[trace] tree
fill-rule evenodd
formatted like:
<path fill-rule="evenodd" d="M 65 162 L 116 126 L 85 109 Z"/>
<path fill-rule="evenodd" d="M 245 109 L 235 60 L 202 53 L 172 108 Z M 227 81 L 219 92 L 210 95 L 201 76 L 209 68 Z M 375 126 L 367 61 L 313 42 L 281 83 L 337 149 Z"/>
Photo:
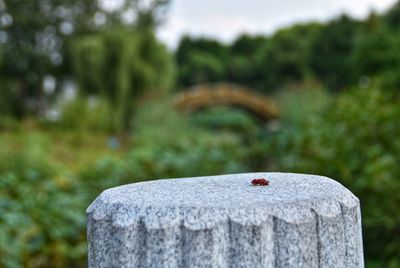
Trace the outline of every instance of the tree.
<path fill-rule="evenodd" d="M 321 30 L 317 36 L 311 47 L 311 65 L 314 75 L 328 85 L 332 90 L 339 90 L 346 86 L 351 85 L 355 81 L 354 70 L 353 53 L 356 45 L 360 24 L 343 14 L 341 17 L 330 22 L 324 27 Z"/>
<path fill-rule="evenodd" d="M 264 46 L 268 39 L 263 36 L 252 36 L 245 34 L 238 37 L 233 43 L 230 47 L 230 55 L 229 59 L 227 79 L 232 82 L 256 88 L 263 76 L 263 71 L 259 68 L 258 64 L 258 58 L 260 50 Z"/>
<path fill-rule="evenodd" d="M 166 7 L 169 1 L 161 0 L 146 1 L 142 0 L 126 0 L 121 2 L 121 6 L 113 9 L 105 5 L 106 1 L 100 1 L 84 0 L 15 0 L 5 3 L 4 0 L 0 0 L 0 80 L 7 80 L 7 85 L 0 89 L 4 92 L 6 90 L 17 96 L 18 103 L 14 107 L 21 107 L 14 112 L 20 116 L 25 114 L 28 102 L 33 104 L 33 110 L 38 110 L 43 96 L 42 84 L 45 76 L 50 74 L 54 76 L 63 76 L 68 70 L 64 54 L 66 41 L 73 37 L 102 31 L 106 29 L 111 30 L 127 25 L 133 28 L 138 27 L 149 29 L 153 29 L 162 18 L 160 11 Z"/>
<path fill-rule="evenodd" d="M 100 96 L 109 101 L 115 109 L 114 125 L 120 130 L 122 129 L 126 130 L 130 128 L 131 120 L 135 98 L 147 90 L 158 90 L 167 89 L 170 84 L 172 76 L 172 61 L 165 47 L 156 40 L 154 34 L 150 31 L 141 31 L 126 30 L 93 34 L 79 37 L 72 41 L 70 47 L 70 55 L 72 67 L 72 71 L 78 82 L 80 92 L 85 95 L 95 95 Z"/>
<path fill-rule="evenodd" d="M 391 7 L 383 16 L 383 18 L 387 25 L 391 28 L 398 31 L 399 29 L 400 31 L 400 1 L 399 1 Z"/>
<path fill-rule="evenodd" d="M 400 75 L 400 33 L 385 28 L 381 28 L 375 31 L 363 34 L 355 51 L 355 65 L 359 77 L 366 77 L 375 78 L 380 81 L 385 88 L 396 89 L 400 87 L 400 83 L 398 82 Z"/>
<path fill-rule="evenodd" d="M 192 38 L 187 36 L 182 38 L 176 53 L 176 59 L 178 66 L 178 87 L 186 87 L 205 82 L 217 82 L 226 79 L 226 65 L 228 57 L 228 48 L 219 42 L 215 40 L 204 38 Z"/>
<path fill-rule="evenodd" d="M 274 90 L 291 83 L 303 80 L 310 74 L 309 61 L 310 54 L 314 52 L 310 50 L 311 44 L 314 40 L 316 33 L 320 29 L 320 25 L 316 24 L 307 24 L 303 25 L 299 25 L 279 31 L 274 35 L 265 44 L 261 50 L 257 58 L 259 60 L 257 68 L 261 70 L 263 75 L 259 85 L 260 90 L 267 91 Z"/>
<path fill-rule="evenodd" d="M 0 69 L 0 79 L 8 81 L 7 86 L 1 89 L 3 92 L 7 90 L 17 96 L 18 103 L 14 106 L 19 108 L 14 112 L 21 117 L 25 112 L 25 106 L 23 102 L 30 100 L 38 104 L 38 99 L 43 95 L 42 86 L 43 77 L 47 74 L 52 73 L 54 69 L 62 63 L 62 56 L 61 51 L 63 39 L 74 31 L 78 32 L 87 27 L 88 21 L 84 20 L 91 16 L 95 10 L 94 1 L 86 0 L 83 1 L 79 0 L 65 1 L 59 0 L 54 1 L 38 0 L 27 1 L 19 0 L 15 0 L 6 4 L 0 5 L 0 20 L 2 23 L 0 26 L 0 35 L 4 36 L 3 41 L 1 45 L 0 58 L 2 58 Z"/>

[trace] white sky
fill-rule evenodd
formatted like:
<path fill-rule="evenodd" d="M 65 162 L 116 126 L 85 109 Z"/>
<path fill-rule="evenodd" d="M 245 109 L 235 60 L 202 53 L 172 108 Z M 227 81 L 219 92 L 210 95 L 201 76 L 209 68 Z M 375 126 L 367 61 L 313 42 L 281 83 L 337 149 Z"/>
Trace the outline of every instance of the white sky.
<path fill-rule="evenodd" d="M 159 30 L 157 34 L 159 38 L 163 41 L 171 48 L 175 48 L 181 36 L 185 34 L 213 37 L 225 42 L 231 41 L 241 33 L 265 33 L 269 34 L 281 27 L 289 25 L 297 22 L 317 21 L 323 21 L 336 16 L 344 12 L 357 18 L 366 17 L 371 10 L 380 12 L 385 10 L 396 2 L 396 0 L 172 0 L 168 15 L 167 22 Z"/>

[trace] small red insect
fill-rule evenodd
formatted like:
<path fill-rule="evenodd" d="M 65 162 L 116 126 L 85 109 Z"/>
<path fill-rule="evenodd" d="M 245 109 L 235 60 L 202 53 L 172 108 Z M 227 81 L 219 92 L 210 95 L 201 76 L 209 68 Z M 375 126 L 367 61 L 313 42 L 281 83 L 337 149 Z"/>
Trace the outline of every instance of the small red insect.
<path fill-rule="evenodd" d="M 253 179 L 251 182 L 253 186 L 265 186 L 269 185 L 270 182 L 267 180 L 263 178 L 259 178 L 257 179 Z"/>

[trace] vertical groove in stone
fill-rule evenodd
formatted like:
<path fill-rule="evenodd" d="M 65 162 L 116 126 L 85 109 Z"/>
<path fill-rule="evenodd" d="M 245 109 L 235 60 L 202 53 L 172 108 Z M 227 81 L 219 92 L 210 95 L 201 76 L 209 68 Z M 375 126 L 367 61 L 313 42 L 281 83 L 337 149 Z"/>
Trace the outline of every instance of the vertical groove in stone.
<path fill-rule="evenodd" d="M 276 234 L 278 226 L 278 219 L 276 216 L 272 216 L 272 226 L 273 232 L 272 237 L 273 245 L 274 265 L 273 267 L 279 267 L 278 264 L 278 256 L 277 254 L 279 253 L 278 242 L 275 240 L 277 240 L 277 236 Z"/>
<path fill-rule="evenodd" d="M 159 267 L 160 264 L 167 268 L 168 267 L 174 268 L 180 266 L 180 260 L 182 255 L 180 243 L 181 239 L 181 235 L 180 226 L 176 225 L 162 229 L 147 229 L 147 233 L 145 249 L 147 249 L 146 253 L 146 265 L 143 267 Z"/>
<path fill-rule="evenodd" d="M 342 219 L 342 215 L 339 207 L 329 209 L 330 212 L 335 211 L 330 215 L 325 215 L 317 212 L 313 210 L 316 216 L 317 224 L 318 241 L 319 257 L 319 267 L 325 268 L 336 267 L 340 268 L 343 267 L 348 267 L 345 262 L 346 256 L 346 247 L 344 233 L 344 227 Z M 338 206 L 337 204 L 334 206 Z"/>
<path fill-rule="evenodd" d="M 212 267 L 212 229 L 196 230 L 192 230 L 188 228 L 183 226 L 182 230 L 183 246 L 183 250 L 182 254 L 183 258 L 183 267 Z"/>
<path fill-rule="evenodd" d="M 112 262 L 113 267 L 123 267 L 128 263 L 132 264 L 134 268 L 135 267 L 143 267 L 144 261 L 144 254 L 146 231 L 143 223 L 141 219 L 139 221 L 129 225 L 130 226 L 113 226 L 114 230 L 112 235 L 114 242 L 112 249 L 112 254 L 114 259 L 113 264 Z"/>
<path fill-rule="evenodd" d="M 352 207 L 350 208 L 342 204 L 341 205 L 342 217 L 344 229 L 345 246 L 346 258 L 346 267 L 364 267 L 363 254 L 362 236 L 361 231 L 361 214 L 359 206 Z"/>
<path fill-rule="evenodd" d="M 112 245 L 112 241 L 109 235 L 113 233 L 111 226 L 111 221 L 103 220 L 97 220 L 90 216 L 90 221 L 92 226 L 89 230 L 88 235 L 89 241 L 93 241 L 89 245 L 89 267 L 100 267 L 98 268 L 107 267 L 112 267 L 111 261 L 110 259 L 114 256 L 110 256 L 111 252 Z"/>
<path fill-rule="evenodd" d="M 140 248 L 138 252 L 138 256 L 140 267 L 145 267 L 146 261 L 146 251 L 147 237 L 147 233 L 145 225 L 144 219 L 140 219 L 139 224 L 139 228 L 140 232 L 138 238 L 139 239 L 135 242 L 139 244 L 135 244 L 138 245 L 140 245 Z"/>
<path fill-rule="evenodd" d="M 232 252 L 233 244 L 232 226 L 232 221 L 230 217 L 228 217 L 227 222 L 228 239 L 227 244 L 228 242 L 227 262 L 227 267 L 232 268 L 234 267 L 234 261 Z"/>
<path fill-rule="evenodd" d="M 88 251 L 88 267 L 94 267 L 96 263 L 95 260 L 97 252 L 96 246 L 97 248 L 98 246 L 96 239 L 95 228 L 96 230 L 96 225 L 92 216 L 91 215 L 87 215 L 87 231 Z"/>
<path fill-rule="evenodd" d="M 274 236 L 273 217 L 269 216 L 267 221 L 262 223 L 262 231 L 261 229 L 262 237 L 262 258 L 263 267 L 267 268 L 272 267 L 274 267 L 275 262 L 274 245 Z"/>
<path fill-rule="evenodd" d="M 180 225 L 176 225 L 167 229 L 165 235 L 165 239 L 164 248 L 165 252 L 164 255 L 164 259 L 165 267 L 170 268 L 182 267 L 181 266 L 181 260 L 182 254 L 181 249 L 181 239 L 182 241 L 181 235 L 182 237 L 181 229 Z"/>
<path fill-rule="evenodd" d="M 160 265 L 165 264 L 164 259 L 164 253 L 163 255 L 164 245 L 166 240 L 165 235 L 165 231 L 167 230 L 161 229 L 148 229 L 147 231 L 146 242 L 145 249 L 146 247 L 146 263 L 145 267 L 155 268 L 157 266 L 155 265 Z"/>
<path fill-rule="evenodd" d="M 185 239 L 184 234 L 184 228 L 183 223 L 179 225 L 179 247 L 180 257 L 178 265 L 179 268 L 183 268 L 184 266 L 184 258 L 185 260 L 184 251 L 185 242 L 184 239 Z"/>
<path fill-rule="evenodd" d="M 296 222 L 288 222 L 277 217 L 274 221 L 274 228 L 275 256 L 276 260 L 275 265 L 277 267 L 318 267 L 318 254 L 317 245 L 318 241 L 316 229 L 316 222 L 315 218 L 307 219 L 307 221 L 298 223 Z"/>
<path fill-rule="evenodd" d="M 230 245 L 229 236 L 229 223 L 228 218 L 226 221 L 220 222 L 216 224 L 212 230 L 213 248 L 212 259 L 213 267 L 222 268 L 229 267 L 229 249 Z"/>
<path fill-rule="evenodd" d="M 242 267 L 250 267 L 261 268 L 273 267 L 274 263 L 273 241 L 273 227 L 271 223 L 264 222 L 256 225 L 246 225 L 230 220 L 230 251 L 231 267 L 237 268 Z M 272 222 L 272 217 L 268 220 Z"/>
<path fill-rule="evenodd" d="M 226 222 L 221 222 L 216 224 L 215 224 L 213 228 L 196 230 L 193 230 L 184 226 L 181 227 L 181 249 L 182 263 L 178 264 L 182 267 L 222 267 L 229 267 L 229 227 Z M 170 266 L 174 268 L 179 266 Z"/>
<path fill-rule="evenodd" d="M 260 257 L 261 249 L 261 245 L 260 241 L 256 241 L 260 236 L 259 232 L 260 230 L 253 226 L 246 226 L 236 222 L 232 221 L 231 224 L 231 242 L 232 240 L 231 249 L 231 255 L 233 267 L 237 268 L 241 267 L 245 267 L 245 265 L 249 265 L 251 267 L 258 267 L 261 260 L 261 255 Z"/>
<path fill-rule="evenodd" d="M 321 264 L 322 256 L 322 252 L 321 247 L 323 243 L 322 238 L 321 240 L 321 236 L 320 229 L 321 229 L 320 218 L 317 212 L 313 209 L 311 209 L 311 210 L 315 217 L 316 221 L 316 231 L 318 240 L 317 243 L 318 268 L 322 268 L 322 262 Z"/>

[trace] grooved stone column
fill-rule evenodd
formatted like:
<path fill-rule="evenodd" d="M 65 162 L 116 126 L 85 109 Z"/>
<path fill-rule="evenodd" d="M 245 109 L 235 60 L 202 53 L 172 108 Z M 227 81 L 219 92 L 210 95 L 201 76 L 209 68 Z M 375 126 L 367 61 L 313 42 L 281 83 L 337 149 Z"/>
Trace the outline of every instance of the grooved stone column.
<path fill-rule="evenodd" d="M 270 267 L 364 267 L 361 228 L 361 218 L 359 200 L 348 190 L 336 181 L 325 177 L 309 175 L 276 173 L 252 173 L 231 175 L 150 181 L 121 186 L 104 191 L 87 209 L 88 219 L 89 267 L 142 267 Z M 270 181 L 269 186 L 252 186 L 251 181 L 256 178 L 264 178 Z"/>

